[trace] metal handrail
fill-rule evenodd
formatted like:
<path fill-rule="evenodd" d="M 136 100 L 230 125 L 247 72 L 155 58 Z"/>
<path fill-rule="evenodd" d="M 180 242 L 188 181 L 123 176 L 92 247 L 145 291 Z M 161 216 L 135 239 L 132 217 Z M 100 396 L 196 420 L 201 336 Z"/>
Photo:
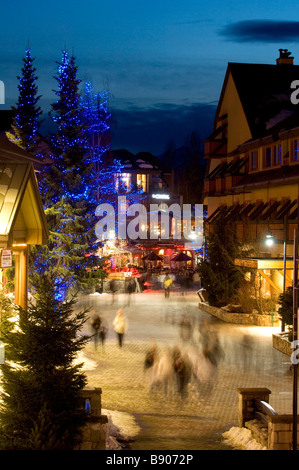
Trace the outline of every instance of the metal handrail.
<path fill-rule="evenodd" d="M 256 419 L 263 422 L 263 423 L 268 424 L 267 416 L 274 416 L 279 414 L 266 402 L 261 400 L 255 399 L 253 401 L 254 412 L 253 414 L 255 419 Z"/>

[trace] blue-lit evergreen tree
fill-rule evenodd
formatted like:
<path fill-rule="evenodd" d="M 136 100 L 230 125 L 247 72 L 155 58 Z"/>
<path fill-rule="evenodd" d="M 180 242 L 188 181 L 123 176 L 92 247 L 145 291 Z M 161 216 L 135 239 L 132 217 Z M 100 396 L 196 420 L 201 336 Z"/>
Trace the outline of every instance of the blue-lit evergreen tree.
<path fill-rule="evenodd" d="M 53 275 L 60 287 L 55 293 L 63 300 L 72 289 L 81 290 L 96 282 L 97 276 L 98 259 L 94 254 L 95 250 L 90 234 L 92 229 L 88 215 L 90 211 L 89 206 L 87 181 L 90 169 L 90 165 L 87 159 L 89 150 L 86 139 L 81 109 L 79 106 L 80 96 L 78 88 L 80 81 L 77 77 L 77 68 L 74 57 L 69 57 L 68 53 L 64 51 L 62 55 L 62 59 L 58 66 L 58 72 L 56 78 L 59 87 L 56 93 L 58 99 L 52 106 L 51 118 L 57 127 L 56 133 L 51 137 L 50 144 L 52 156 L 52 163 L 46 166 L 40 177 L 40 187 L 50 232 L 50 239 L 48 245 L 44 247 L 32 247 L 31 254 L 35 262 L 31 264 L 31 279 L 34 286 L 37 277 L 45 273 Z"/>
<path fill-rule="evenodd" d="M 89 178 L 88 184 L 90 185 L 89 197 L 98 204 L 101 202 L 101 196 L 108 196 L 107 199 L 114 193 L 113 188 L 113 177 L 115 173 L 120 171 L 120 162 L 111 162 L 109 152 L 111 147 L 110 142 L 110 120 L 111 116 L 108 109 L 109 92 L 105 89 L 103 92 L 95 93 L 91 82 L 86 82 L 80 102 L 80 106 L 82 113 L 87 144 L 89 148 L 89 152 L 87 160 L 90 165 Z"/>
<path fill-rule="evenodd" d="M 128 204 L 136 202 L 135 194 L 139 194 L 139 201 L 141 192 L 131 184 L 129 188 L 120 175 L 125 172 L 123 163 L 115 158 L 111 150 L 110 133 L 110 127 L 111 115 L 109 111 L 109 91 L 105 90 L 97 93 L 94 92 L 91 82 L 86 82 L 80 103 L 83 115 L 85 134 L 89 151 L 87 161 L 90 165 L 88 185 L 90 187 L 89 196 L 91 201 L 95 204 L 108 203 L 114 206 L 115 214 L 118 210 L 117 195 L 126 195 Z"/>
<path fill-rule="evenodd" d="M 104 272 L 102 268 L 105 261 L 97 256 L 98 242 L 95 231 L 97 205 L 105 202 L 113 205 L 117 212 L 117 192 L 115 186 L 115 175 L 122 173 L 122 165 L 111 157 L 110 148 L 110 115 L 108 109 L 109 92 L 94 93 L 90 83 L 86 83 L 84 92 L 80 98 L 79 89 L 80 81 L 77 77 L 77 67 L 74 56 L 70 57 L 64 50 L 56 78 L 58 85 L 57 100 L 52 106 L 51 117 L 58 129 L 51 139 L 52 163 L 46 166 L 40 180 L 40 186 L 50 230 L 50 240 L 48 246 L 40 248 L 32 247 L 33 260 L 31 277 L 34 285 L 34 276 L 39 276 L 45 273 L 54 273 L 60 288 L 60 299 L 64 298 L 70 290 L 89 288 L 103 278 Z M 125 188 L 127 195 L 129 188 Z"/>
<path fill-rule="evenodd" d="M 58 89 L 55 93 L 58 98 L 56 102 L 52 105 L 52 109 L 50 113 L 51 118 L 57 129 L 56 133 L 50 138 L 51 155 L 53 162 L 50 167 L 52 183 L 48 189 L 48 198 L 51 197 L 51 203 L 56 202 L 62 197 L 74 200 L 86 199 L 87 194 L 86 181 L 91 167 L 88 163 L 89 149 L 87 142 L 82 111 L 79 105 L 80 101 L 79 85 L 80 81 L 77 77 L 78 69 L 74 55 L 70 57 L 67 51 L 63 51 L 61 61 L 58 65 L 58 72 L 55 78 L 58 85 Z"/>
<path fill-rule="evenodd" d="M 12 133 L 8 133 L 8 137 L 19 146 L 28 151 L 33 153 L 37 153 L 37 145 L 40 137 L 39 134 L 39 128 L 41 124 L 40 117 L 42 113 L 41 109 L 38 105 L 40 98 L 38 92 L 36 70 L 33 64 L 34 60 L 31 55 L 30 46 L 26 50 L 23 60 L 24 63 L 21 76 L 18 77 L 19 83 L 18 87 L 19 95 L 17 103 L 15 107 L 12 107 L 13 113 Z"/>
<path fill-rule="evenodd" d="M 90 287 L 97 282 L 98 277 L 102 276 L 101 262 L 96 255 L 96 242 L 94 230 L 95 225 L 94 214 L 95 208 L 92 195 L 96 188 L 91 186 L 91 175 L 92 163 L 89 158 L 90 150 L 87 139 L 86 128 L 80 103 L 79 85 L 80 81 L 77 77 L 77 67 L 74 56 L 70 57 L 65 50 L 62 55 L 62 59 L 58 66 L 58 72 L 56 78 L 59 87 L 56 93 L 58 99 L 52 106 L 51 118 L 57 127 L 57 132 L 51 137 L 52 163 L 46 166 L 40 179 L 40 187 L 50 231 L 50 240 L 47 247 L 31 249 L 34 262 L 31 276 L 34 285 L 34 278 L 44 273 L 53 273 L 60 286 L 59 295 L 61 299 L 65 298 L 71 289 L 82 289 Z"/>

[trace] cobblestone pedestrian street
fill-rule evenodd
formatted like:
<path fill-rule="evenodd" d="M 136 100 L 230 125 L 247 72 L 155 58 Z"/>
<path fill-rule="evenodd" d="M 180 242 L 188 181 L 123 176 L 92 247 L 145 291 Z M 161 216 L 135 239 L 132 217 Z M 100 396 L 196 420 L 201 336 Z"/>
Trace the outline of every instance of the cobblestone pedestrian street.
<path fill-rule="evenodd" d="M 239 325 L 230 325 L 215 319 L 198 308 L 198 297 L 194 294 L 173 293 L 169 299 L 165 299 L 162 292 L 147 292 L 128 296 L 120 294 L 113 299 L 109 294 L 96 294 L 83 297 L 78 301 L 78 308 L 93 307 L 102 315 L 108 327 L 108 335 L 104 347 L 99 343 L 96 349 L 94 342 L 90 341 L 82 353 L 82 359 L 85 363 L 84 370 L 88 378 L 88 386 L 102 388 L 102 405 L 104 409 L 129 413 L 133 416 L 140 429 L 130 446 L 134 450 L 208 450 L 229 449 L 222 437 L 223 432 L 238 424 L 237 387 L 266 387 L 271 390 L 270 403 L 279 413 L 292 413 L 292 381 L 289 358 L 272 348 L 272 334 L 277 328 L 247 327 Z M 198 325 L 207 320 L 211 328 L 217 332 L 224 355 L 217 368 L 217 374 L 210 384 L 202 384 L 192 381 L 188 385 L 187 396 L 182 398 L 176 391 L 169 395 L 165 395 L 161 387 L 151 392 L 149 388 L 148 373 L 144 369 L 145 354 L 153 340 L 159 349 L 181 345 L 178 324 L 183 314 L 188 316 L 193 325 L 193 344 L 199 344 Z M 112 325 L 118 307 L 122 307 L 128 320 L 128 330 L 124 338 L 124 345 L 120 349 Z M 250 346 L 244 347 L 243 339 L 245 332 L 251 338 Z M 84 333 L 91 333 L 88 321 L 84 329 Z"/>

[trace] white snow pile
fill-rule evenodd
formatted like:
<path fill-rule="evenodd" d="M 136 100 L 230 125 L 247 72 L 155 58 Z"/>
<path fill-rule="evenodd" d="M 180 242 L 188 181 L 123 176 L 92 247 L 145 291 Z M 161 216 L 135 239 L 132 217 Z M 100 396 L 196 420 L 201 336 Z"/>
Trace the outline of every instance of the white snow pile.
<path fill-rule="evenodd" d="M 103 409 L 102 410 L 102 414 L 107 416 L 108 420 L 107 431 L 106 450 L 120 450 L 127 447 L 128 443 L 134 440 L 134 437 L 139 433 L 140 429 L 135 420 L 133 416 L 128 413 Z"/>
<path fill-rule="evenodd" d="M 78 365 L 83 363 L 82 369 L 85 370 L 94 370 L 97 366 L 98 365 L 97 362 L 91 359 L 87 358 L 83 351 L 79 351 L 75 360 L 74 361 L 74 365 Z"/>
<path fill-rule="evenodd" d="M 262 446 L 259 442 L 255 440 L 250 430 L 246 428 L 232 427 L 230 430 L 222 434 L 225 440 L 225 443 L 235 449 L 242 450 L 268 450 Z"/>

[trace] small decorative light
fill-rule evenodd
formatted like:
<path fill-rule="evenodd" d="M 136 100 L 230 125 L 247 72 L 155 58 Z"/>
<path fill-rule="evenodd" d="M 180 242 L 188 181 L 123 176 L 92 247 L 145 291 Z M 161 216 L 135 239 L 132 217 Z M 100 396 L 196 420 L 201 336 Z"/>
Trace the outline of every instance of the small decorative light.
<path fill-rule="evenodd" d="M 90 414 L 91 412 L 91 403 L 90 398 L 86 398 L 85 401 L 85 410 L 87 414 Z"/>
<path fill-rule="evenodd" d="M 266 239 L 265 241 L 266 245 L 270 247 L 271 246 L 274 244 L 274 239 L 272 234 L 270 232 L 267 236 L 266 234 Z"/>

